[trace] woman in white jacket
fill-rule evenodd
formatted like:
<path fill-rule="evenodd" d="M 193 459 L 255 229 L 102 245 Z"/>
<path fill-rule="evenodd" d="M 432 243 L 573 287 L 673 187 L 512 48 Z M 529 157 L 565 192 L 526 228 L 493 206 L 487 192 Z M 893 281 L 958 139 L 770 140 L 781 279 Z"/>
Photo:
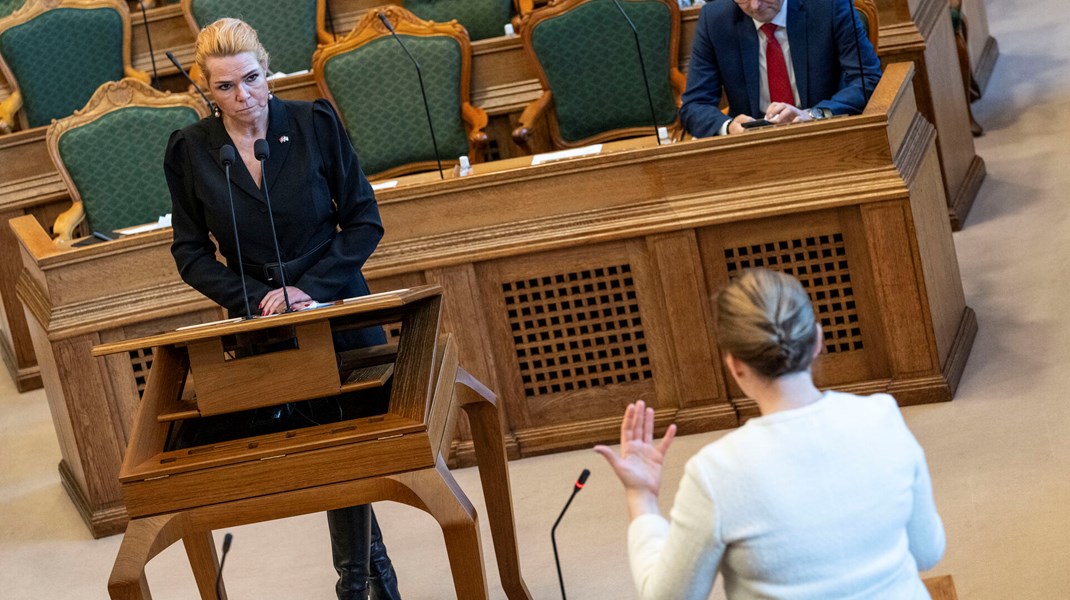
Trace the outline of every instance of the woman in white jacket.
<path fill-rule="evenodd" d="M 641 599 L 698 600 L 708 598 L 718 571 L 722 573 L 728 599 L 874 599 L 905 600 L 930 598 L 917 572 L 933 567 L 945 551 L 944 530 L 933 501 L 930 477 L 922 449 L 907 428 L 893 398 L 883 393 L 865 397 L 815 388 L 809 367 L 822 348 L 822 334 L 806 292 L 794 278 L 769 270 L 746 271 L 717 296 L 717 334 L 727 368 L 746 395 L 756 401 L 762 414 L 702 450 L 689 460 L 668 521 L 660 513 L 658 502 L 662 462 L 677 429 L 671 424 L 660 443 L 653 440 L 654 412 L 640 401 L 627 407 L 622 425 L 620 454 L 603 445 L 594 449 L 606 458 L 625 486 L 631 522 L 627 536 L 631 568 Z"/>

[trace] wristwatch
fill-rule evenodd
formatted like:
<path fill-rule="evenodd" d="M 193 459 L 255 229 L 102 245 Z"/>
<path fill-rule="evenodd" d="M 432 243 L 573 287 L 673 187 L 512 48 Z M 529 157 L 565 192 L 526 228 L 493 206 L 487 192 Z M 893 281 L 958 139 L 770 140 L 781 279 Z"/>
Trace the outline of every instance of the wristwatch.
<path fill-rule="evenodd" d="M 824 109 L 820 108 L 811 108 L 807 110 L 812 120 L 818 120 L 826 118 L 829 116 Z"/>

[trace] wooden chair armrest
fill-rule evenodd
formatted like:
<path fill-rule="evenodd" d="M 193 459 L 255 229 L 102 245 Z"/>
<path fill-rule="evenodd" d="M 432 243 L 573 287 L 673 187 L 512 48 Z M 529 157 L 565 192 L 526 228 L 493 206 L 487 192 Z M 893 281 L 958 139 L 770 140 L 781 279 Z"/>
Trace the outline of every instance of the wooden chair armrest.
<path fill-rule="evenodd" d="M 670 77 L 670 82 L 672 87 L 678 104 L 679 104 L 680 98 L 685 91 L 687 82 L 686 77 L 678 68 L 672 68 L 669 73 Z"/>
<path fill-rule="evenodd" d="M 11 133 L 16 127 L 16 115 L 22 106 L 22 100 L 20 91 L 14 91 L 9 97 L 0 103 L 0 134 L 4 134 Z"/>
<path fill-rule="evenodd" d="M 59 248 L 65 248 L 69 245 L 74 236 L 74 231 L 77 227 L 85 218 L 85 214 L 83 202 L 79 201 L 73 201 L 71 207 L 58 216 L 53 225 L 53 243 Z"/>
<path fill-rule="evenodd" d="M 514 142 L 527 153 L 531 154 L 528 145 L 528 139 L 532 130 L 539 118 L 541 118 L 548 108 L 552 100 L 552 92 L 546 91 L 537 99 L 525 107 L 518 121 L 518 126 L 513 130 L 512 135 Z"/>
<path fill-rule="evenodd" d="M 149 73 L 138 70 L 131 67 L 124 67 L 124 76 L 138 80 L 146 84 L 151 85 L 151 76 Z"/>
<path fill-rule="evenodd" d="M 462 120 L 468 125 L 468 140 L 470 148 L 469 155 L 473 164 L 483 161 L 483 151 L 487 145 L 488 139 L 485 129 L 488 123 L 488 116 L 484 110 L 474 106 L 469 103 L 463 103 L 461 107 L 461 112 Z"/>

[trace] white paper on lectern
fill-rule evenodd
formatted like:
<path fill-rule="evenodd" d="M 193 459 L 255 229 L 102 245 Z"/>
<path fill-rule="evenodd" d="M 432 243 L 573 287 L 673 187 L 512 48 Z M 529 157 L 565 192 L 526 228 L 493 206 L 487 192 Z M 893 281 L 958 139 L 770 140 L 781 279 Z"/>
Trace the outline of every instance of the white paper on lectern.
<path fill-rule="evenodd" d="M 588 146 L 534 155 L 531 162 L 532 166 L 555 161 L 564 160 L 580 157 L 600 154 L 602 150 L 602 144 L 596 144 Z"/>

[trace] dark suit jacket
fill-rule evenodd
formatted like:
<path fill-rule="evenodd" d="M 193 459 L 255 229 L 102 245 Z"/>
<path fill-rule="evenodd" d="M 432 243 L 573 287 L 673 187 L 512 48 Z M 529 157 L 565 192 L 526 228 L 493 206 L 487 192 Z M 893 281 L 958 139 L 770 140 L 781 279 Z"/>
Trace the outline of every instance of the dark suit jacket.
<path fill-rule="evenodd" d="M 320 258 L 288 285 L 296 286 L 318 301 L 325 302 L 369 293 L 360 270 L 384 234 L 374 194 L 341 123 L 331 105 L 323 99 L 310 103 L 274 99 L 270 100 L 267 140 L 270 148 L 263 179 L 269 190 L 283 262 L 293 261 L 327 241 Z M 172 252 L 182 279 L 234 315 L 245 315 L 236 242 L 240 243 L 244 263 L 260 265 L 277 262 L 263 193 L 239 158 L 231 168 L 238 240 L 234 235 L 225 171 L 219 159 L 219 148 L 233 143 L 219 118 L 211 116 L 172 134 L 167 148 L 164 167 L 173 202 L 172 222 L 174 233 Z M 245 278 L 253 311 L 264 295 L 279 284 L 266 282 L 262 273 L 247 269 Z M 226 266 L 216 260 L 216 250 L 209 233 L 218 241 Z"/>
<path fill-rule="evenodd" d="M 752 20 L 731 0 L 714 0 L 702 8 L 694 39 L 686 89 L 682 99 L 681 118 L 686 129 L 698 138 L 715 135 L 725 121 L 740 114 L 761 118 L 766 108 L 760 105 L 759 35 Z M 802 108 L 825 108 L 836 114 L 859 114 L 864 107 L 858 51 L 860 46 L 867 90 L 871 94 L 881 76 L 880 64 L 861 22 L 857 21 L 857 39 L 852 21 L 850 0 L 784 0 L 787 4 L 787 31 L 796 83 Z M 728 100 L 730 116 L 724 116 L 719 107 L 723 89 Z"/>

